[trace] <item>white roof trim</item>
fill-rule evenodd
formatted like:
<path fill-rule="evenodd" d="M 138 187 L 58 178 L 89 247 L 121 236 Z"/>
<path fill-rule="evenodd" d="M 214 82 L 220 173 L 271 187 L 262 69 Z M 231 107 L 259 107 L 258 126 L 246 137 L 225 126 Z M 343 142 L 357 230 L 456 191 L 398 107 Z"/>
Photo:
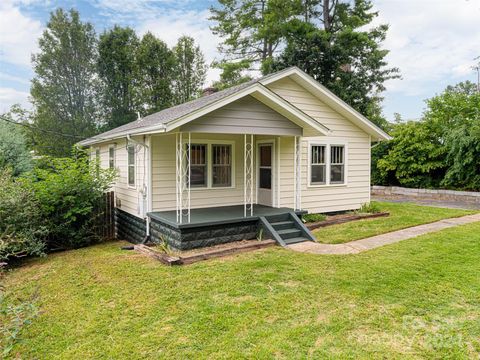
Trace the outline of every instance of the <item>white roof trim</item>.
<path fill-rule="evenodd" d="M 321 100 L 344 116 L 369 134 L 375 139 L 380 140 L 389 140 L 393 138 L 338 97 L 310 76 L 297 67 L 291 67 L 266 78 L 260 81 L 263 85 L 267 85 L 286 77 L 290 77 Z"/>

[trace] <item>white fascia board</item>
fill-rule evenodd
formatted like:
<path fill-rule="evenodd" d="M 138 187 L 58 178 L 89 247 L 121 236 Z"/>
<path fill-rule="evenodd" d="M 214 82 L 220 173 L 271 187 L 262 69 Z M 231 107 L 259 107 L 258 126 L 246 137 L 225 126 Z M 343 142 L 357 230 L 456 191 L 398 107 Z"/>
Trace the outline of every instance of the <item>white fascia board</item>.
<path fill-rule="evenodd" d="M 286 77 L 291 77 L 294 81 L 298 83 L 309 91 L 314 95 L 353 122 L 367 133 L 373 137 L 373 140 L 390 140 L 393 138 L 386 133 L 334 94 L 329 90 L 303 71 L 296 67 L 292 67 L 276 74 L 261 81 L 262 85 L 267 85 Z"/>

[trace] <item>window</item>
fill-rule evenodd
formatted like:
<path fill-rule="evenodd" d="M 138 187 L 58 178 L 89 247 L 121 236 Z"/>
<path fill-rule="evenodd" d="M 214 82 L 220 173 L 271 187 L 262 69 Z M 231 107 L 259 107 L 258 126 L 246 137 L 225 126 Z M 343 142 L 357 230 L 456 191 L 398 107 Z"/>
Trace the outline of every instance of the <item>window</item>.
<path fill-rule="evenodd" d="M 330 167 L 330 184 L 344 184 L 344 146 L 333 145 L 331 146 Z"/>
<path fill-rule="evenodd" d="M 188 151 L 188 144 L 185 145 L 190 159 L 190 186 L 193 188 L 210 188 L 231 187 L 234 183 L 233 177 L 234 147 L 232 143 L 224 144 L 214 144 L 206 141 L 206 143 L 190 143 L 190 151 Z"/>
<path fill-rule="evenodd" d="M 131 186 L 135 186 L 135 172 L 136 174 L 135 167 L 135 146 L 133 145 L 129 145 L 127 146 L 128 160 L 128 185 Z"/>
<path fill-rule="evenodd" d="M 230 187 L 232 184 L 231 178 L 232 172 L 232 158 L 231 145 L 212 145 L 212 187 Z"/>
<path fill-rule="evenodd" d="M 109 147 L 109 168 L 111 169 L 115 168 L 115 146 L 113 145 Z"/>
<path fill-rule="evenodd" d="M 191 144 L 190 157 L 190 183 L 192 187 L 207 187 L 207 145 L 203 144 Z"/>
<path fill-rule="evenodd" d="M 311 184 L 322 185 L 326 184 L 326 161 L 325 157 L 326 153 L 326 145 L 311 145 L 311 178 L 310 180 Z"/>
<path fill-rule="evenodd" d="M 95 150 L 95 160 L 96 174 L 98 178 L 100 171 L 100 160 L 101 162 L 100 155 L 100 150 L 101 149 L 97 148 Z"/>
<path fill-rule="evenodd" d="M 310 144 L 309 163 L 309 184 L 313 186 L 320 185 L 341 185 L 346 183 L 345 178 L 346 150 L 346 145 Z"/>

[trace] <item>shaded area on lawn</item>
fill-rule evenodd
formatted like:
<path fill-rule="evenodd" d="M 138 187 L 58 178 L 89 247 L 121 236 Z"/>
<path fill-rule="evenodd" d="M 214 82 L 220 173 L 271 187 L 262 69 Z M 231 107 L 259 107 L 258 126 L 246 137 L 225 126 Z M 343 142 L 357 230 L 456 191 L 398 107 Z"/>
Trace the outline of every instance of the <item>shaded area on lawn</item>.
<path fill-rule="evenodd" d="M 17 295 L 28 294 L 39 286 L 41 314 L 23 335 L 25 340 L 13 350 L 24 358 L 268 358 L 337 357 L 342 358 L 401 357 L 469 358 L 480 354 L 480 224 L 471 224 L 387 246 L 360 255 L 332 257 L 295 253 L 278 247 L 178 268 L 166 267 L 155 261 L 133 253 L 119 250 L 121 241 L 52 255 L 47 258 L 31 261 L 7 275 L 6 286 Z"/>
<path fill-rule="evenodd" d="M 372 219 L 360 220 L 318 229 L 313 231 L 317 241 L 322 243 L 337 244 L 365 238 L 409 227 L 433 222 L 447 218 L 462 216 L 475 213 L 476 211 L 430 207 L 404 203 L 375 202 L 382 211 L 386 211 L 391 214 L 387 217 Z"/>

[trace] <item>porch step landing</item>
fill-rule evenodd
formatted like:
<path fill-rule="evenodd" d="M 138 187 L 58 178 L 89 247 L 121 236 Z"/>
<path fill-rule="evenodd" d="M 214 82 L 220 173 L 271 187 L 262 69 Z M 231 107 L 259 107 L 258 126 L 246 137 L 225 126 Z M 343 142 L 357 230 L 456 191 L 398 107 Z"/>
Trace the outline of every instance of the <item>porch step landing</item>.
<path fill-rule="evenodd" d="M 262 225 L 267 234 L 275 240 L 282 246 L 286 246 L 308 241 L 314 241 L 314 237 L 294 212 L 290 212 L 283 214 L 279 214 L 272 216 L 268 216 L 260 218 Z"/>

